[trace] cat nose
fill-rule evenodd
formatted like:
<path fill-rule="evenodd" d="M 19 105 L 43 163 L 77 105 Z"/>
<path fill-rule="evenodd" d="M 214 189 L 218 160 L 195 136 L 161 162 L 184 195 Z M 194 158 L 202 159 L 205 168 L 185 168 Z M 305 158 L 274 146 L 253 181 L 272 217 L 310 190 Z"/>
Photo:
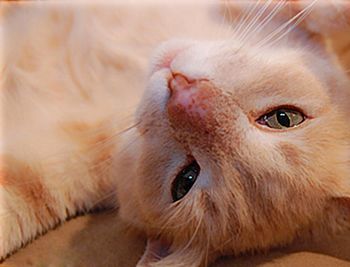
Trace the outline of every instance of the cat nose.
<path fill-rule="evenodd" d="M 205 79 L 191 79 L 182 74 L 173 74 L 169 80 L 168 85 L 170 92 L 170 96 L 167 104 L 168 106 L 168 111 L 169 115 L 172 120 L 185 120 L 204 119 L 210 111 L 211 107 L 211 99 L 214 95 L 213 87 L 209 81 Z"/>
<path fill-rule="evenodd" d="M 174 95 L 183 94 L 190 91 L 190 89 L 195 87 L 196 85 L 196 81 L 195 80 L 191 80 L 187 77 L 181 74 L 173 74 L 172 78 L 169 81 L 169 88 L 171 92 L 172 96 L 174 93 Z"/>
<path fill-rule="evenodd" d="M 235 103 L 231 95 L 225 93 L 220 88 L 216 87 L 213 81 L 206 79 L 191 79 L 182 73 L 172 73 L 168 78 L 169 96 L 166 105 L 166 115 L 170 126 L 173 130 L 174 137 L 179 141 L 186 144 L 187 147 L 194 146 L 202 146 L 208 144 L 212 144 L 214 140 L 222 141 L 227 139 L 227 127 L 231 127 L 236 119 L 235 107 Z M 226 126 L 226 130 L 222 129 Z"/>

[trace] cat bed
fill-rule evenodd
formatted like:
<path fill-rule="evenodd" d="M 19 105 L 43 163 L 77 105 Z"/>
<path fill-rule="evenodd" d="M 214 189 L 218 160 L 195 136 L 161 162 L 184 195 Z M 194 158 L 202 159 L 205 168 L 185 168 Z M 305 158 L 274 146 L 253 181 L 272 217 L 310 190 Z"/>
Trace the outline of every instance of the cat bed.
<path fill-rule="evenodd" d="M 145 240 L 141 237 L 131 232 L 123 222 L 119 220 L 117 212 L 111 211 L 105 211 L 75 218 L 67 222 L 37 239 L 10 257 L 0 266 L 5 267 L 50 266 L 105 266 L 134 267 L 144 251 Z M 350 232 L 342 234 L 330 241 L 320 242 L 316 244 L 295 244 L 286 248 L 276 249 L 264 254 L 248 255 L 235 258 L 229 257 L 221 259 L 211 266 L 215 267 L 227 267 L 231 266 L 240 267 L 256 266 L 273 267 L 281 266 L 288 267 L 310 266 L 327 267 L 331 266 L 344 267 L 350 267 Z"/>

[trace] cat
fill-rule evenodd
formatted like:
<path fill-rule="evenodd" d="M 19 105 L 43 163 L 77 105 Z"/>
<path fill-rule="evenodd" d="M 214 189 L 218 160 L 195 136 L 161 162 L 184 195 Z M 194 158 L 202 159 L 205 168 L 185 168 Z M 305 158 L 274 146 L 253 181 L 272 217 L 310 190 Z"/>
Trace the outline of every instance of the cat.
<path fill-rule="evenodd" d="M 145 94 L 136 114 L 137 127 L 124 138 L 135 141 L 118 160 L 121 164 L 118 170 L 124 180 L 118 180 L 116 186 L 121 216 L 147 233 L 148 241 L 144 255 L 137 266 L 205 266 L 223 255 L 237 255 L 243 252 L 264 250 L 289 243 L 299 237 L 313 236 L 320 237 L 350 227 L 350 161 L 349 138 L 350 86 L 349 79 L 334 57 L 329 53 L 320 32 L 329 35 L 350 24 L 349 4 L 339 4 L 338 8 L 343 10 L 341 20 L 334 6 L 315 1 L 303 1 L 292 4 L 264 29 L 259 28 L 273 10 L 278 10 L 283 3 L 260 5 L 255 16 L 238 35 L 233 34 L 232 39 L 207 42 L 184 40 L 165 43 L 153 57 L 153 65 Z M 279 16 L 287 17 L 291 12 L 288 23 L 281 22 Z M 239 3 L 233 2 L 233 12 L 239 12 Z M 301 20 L 311 10 L 315 11 L 308 19 Z M 336 26 L 325 23 L 326 19 L 333 22 L 339 20 Z M 291 28 L 286 28 L 291 21 L 296 21 Z M 283 39 L 289 33 L 288 39 Z"/>
<path fill-rule="evenodd" d="M 328 46 L 326 40 L 342 27 L 345 32 L 350 16 L 347 5 L 337 4 L 343 18 L 334 17 L 337 12 L 331 4 L 326 7 L 319 1 L 290 2 L 281 1 L 276 4 L 269 1 L 261 5 L 253 3 L 241 7 L 239 2 L 223 3 L 223 13 L 207 15 L 212 5 L 179 8 L 163 7 L 161 12 L 156 12 L 154 7 L 145 7 L 149 12 L 128 11 L 121 7 L 110 13 L 93 5 L 78 11 L 68 6 L 64 11 L 53 4 L 44 8 L 31 3 L 5 9 L 2 20 L 4 59 L 2 69 L 3 124 L 1 156 L 0 257 L 4 257 L 36 236 L 79 212 L 91 210 L 98 204 L 103 207 L 118 204 L 121 217 L 148 236 L 148 244 L 138 266 L 205 266 L 221 255 L 236 255 L 243 252 L 264 250 L 291 242 L 298 237 L 333 234 L 349 226 L 350 192 L 349 146 L 350 82 L 345 68 Z M 163 43 L 152 56 L 152 64 L 148 76 L 144 75 L 150 48 L 139 46 L 147 40 L 156 45 L 168 37 L 182 38 Z M 158 21 L 161 17 L 166 32 L 151 31 L 141 21 Z M 199 20 L 198 24 L 176 18 L 186 12 Z M 134 105 L 138 105 L 133 125 L 126 118 Z M 147 87 L 139 105 L 137 101 L 145 82 Z M 231 23 L 237 25 L 234 32 L 224 29 Z M 327 16 L 332 16 L 333 24 L 325 23 Z M 221 16 L 226 22 L 214 23 Z M 231 21 L 233 17 L 241 20 L 238 24 Z M 291 18 L 290 24 L 283 24 Z"/>

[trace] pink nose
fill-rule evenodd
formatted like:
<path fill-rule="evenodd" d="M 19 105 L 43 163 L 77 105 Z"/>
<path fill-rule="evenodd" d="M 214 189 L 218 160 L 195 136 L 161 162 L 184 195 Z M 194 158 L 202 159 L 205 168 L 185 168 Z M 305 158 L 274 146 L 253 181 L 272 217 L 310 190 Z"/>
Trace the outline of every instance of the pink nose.
<path fill-rule="evenodd" d="M 172 78 L 169 81 L 169 88 L 171 92 L 172 95 L 176 95 L 181 94 L 188 92 L 191 88 L 195 87 L 195 80 L 191 80 L 185 76 L 181 74 L 173 74 Z"/>
<path fill-rule="evenodd" d="M 192 80 L 181 74 L 174 74 L 172 78 L 169 81 L 169 87 L 171 94 L 168 103 L 168 112 L 171 120 L 180 122 L 196 120 L 203 120 L 207 117 L 211 110 L 212 103 L 212 99 L 214 95 L 213 87 L 209 81 L 204 79 Z"/>

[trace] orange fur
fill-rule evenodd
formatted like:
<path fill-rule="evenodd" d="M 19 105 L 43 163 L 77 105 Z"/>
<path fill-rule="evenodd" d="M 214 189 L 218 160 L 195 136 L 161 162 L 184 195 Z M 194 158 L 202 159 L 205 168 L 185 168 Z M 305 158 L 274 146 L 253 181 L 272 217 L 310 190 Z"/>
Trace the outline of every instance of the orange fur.
<path fill-rule="evenodd" d="M 272 22 L 269 28 L 244 41 L 235 35 L 230 41 L 170 43 L 156 53 L 155 67 L 161 65 L 162 59 L 175 48 L 176 54 L 163 68 L 153 68 L 146 93 L 137 114 L 138 130 L 129 135 L 137 141 L 121 159 L 123 166 L 117 169 L 130 181 L 126 185 L 117 181 L 117 187 L 121 216 L 147 233 L 150 239 L 144 255 L 138 266 L 204 266 L 219 256 L 266 249 L 290 243 L 297 238 L 312 238 L 330 235 L 350 227 L 350 215 L 346 207 L 350 201 L 350 136 L 349 132 L 350 82 L 338 61 L 325 45 L 327 36 L 334 31 L 333 26 L 322 31 L 318 27 L 327 27 L 317 23 L 323 15 L 324 6 L 315 6 L 316 14 L 307 19 L 288 36 L 293 48 L 285 40 L 259 45 L 261 40 L 273 29 L 279 27 Z M 286 105 L 300 108 L 307 116 L 306 121 L 298 127 L 281 131 L 258 125 L 256 119 L 277 107 Z M 196 159 L 201 168 L 201 173 L 193 187 L 183 199 L 173 203 L 170 193 L 171 184 L 180 169 L 188 163 L 188 157 Z M 278 23 L 287 15 L 282 12 L 273 22 Z M 180 96 L 181 90 L 187 91 L 188 102 Z M 297 14 L 299 5 L 293 5 Z M 131 171 L 129 165 L 135 165 Z M 337 205 L 335 199 L 341 199 Z"/>
<path fill-rule="evenodd" d="M 4 257 L 32 239 L 75 214 L 110 204 L 116 190 L 121 217 L 132 226 L 144 232 L 149 237 L 148 248 L 137 266 L 204 266 L 223 255 L 263 250 L 286 244 L 297 238 L 321 236 L 337 232 L 349 226 L 350 178 L 350 123 L 350 81 L 344 68 L 347 64 L 337 40 L 335 28 L 348 33 L 347 24 L 335 18 L 334 7 L 327 9 L 322 5 L 316 5 L 313 13 L 279 41 L 278 35 L 264 42 L 265 38 L 311 2 L 294 1 L 290 9 L 282 9 L 261 32 L 245 31 L 249 25 L 249 17 L 241 35 L 230 30 L 232 14 L 239 16 L 242 12 L 238 1 L 223 5 L 224 13 L 213 13 L 213 5 L 183 6 L 145 7 L 144 14 L 118 5 L 115 9 L 91 5 L 78 10 L 73 6 L 60 7 L 50 2 L 44 10 L 34 3 L 8 4 L 1 12 L 1 27 L 6 37 L 0 50 L 5 51 L 1 66 L 2 126 L 1 139 L 0 214 L 9 215 L 0 217 L 0 258 Z M 257 118 L 281 105 L 294 106 L 305 112 L 307 119 L 297 127 L 281 131 L 269 129 L 256 123 Z M 174 179 L 181 169 L 195 158 L 201 168 L 200 175 L 190 192 L 178 202 L 172 201 L 171 188 Z M 176 99 L 176 91 L 187 86 L 185 80 L 194 87 L 191 104 L 187 107 L 183 99 Z M 137 103 L 146 80 L 147 88 L 137 110 L 133 126 L 124 131 L 129 123 L 125 118 Z M 153 47 L 163 41 L 174 37 L 179 38 L 162 44 L 152 57 L 153 63 L 147 76 L 147 61 Z M 184 81 L 172 88 L 171 80 L 178 74 Z M 346 19 L 350 18 L 347 4 L 340 7 Z M 330 16 L 337 26 L 325 23 Z M 263 17 L 256 17 L 256 23 L 263 21 Z M 160 253 L 159 259 L 151 253 Z M 147 39 L 151 45 L 144 46 Z"/>

